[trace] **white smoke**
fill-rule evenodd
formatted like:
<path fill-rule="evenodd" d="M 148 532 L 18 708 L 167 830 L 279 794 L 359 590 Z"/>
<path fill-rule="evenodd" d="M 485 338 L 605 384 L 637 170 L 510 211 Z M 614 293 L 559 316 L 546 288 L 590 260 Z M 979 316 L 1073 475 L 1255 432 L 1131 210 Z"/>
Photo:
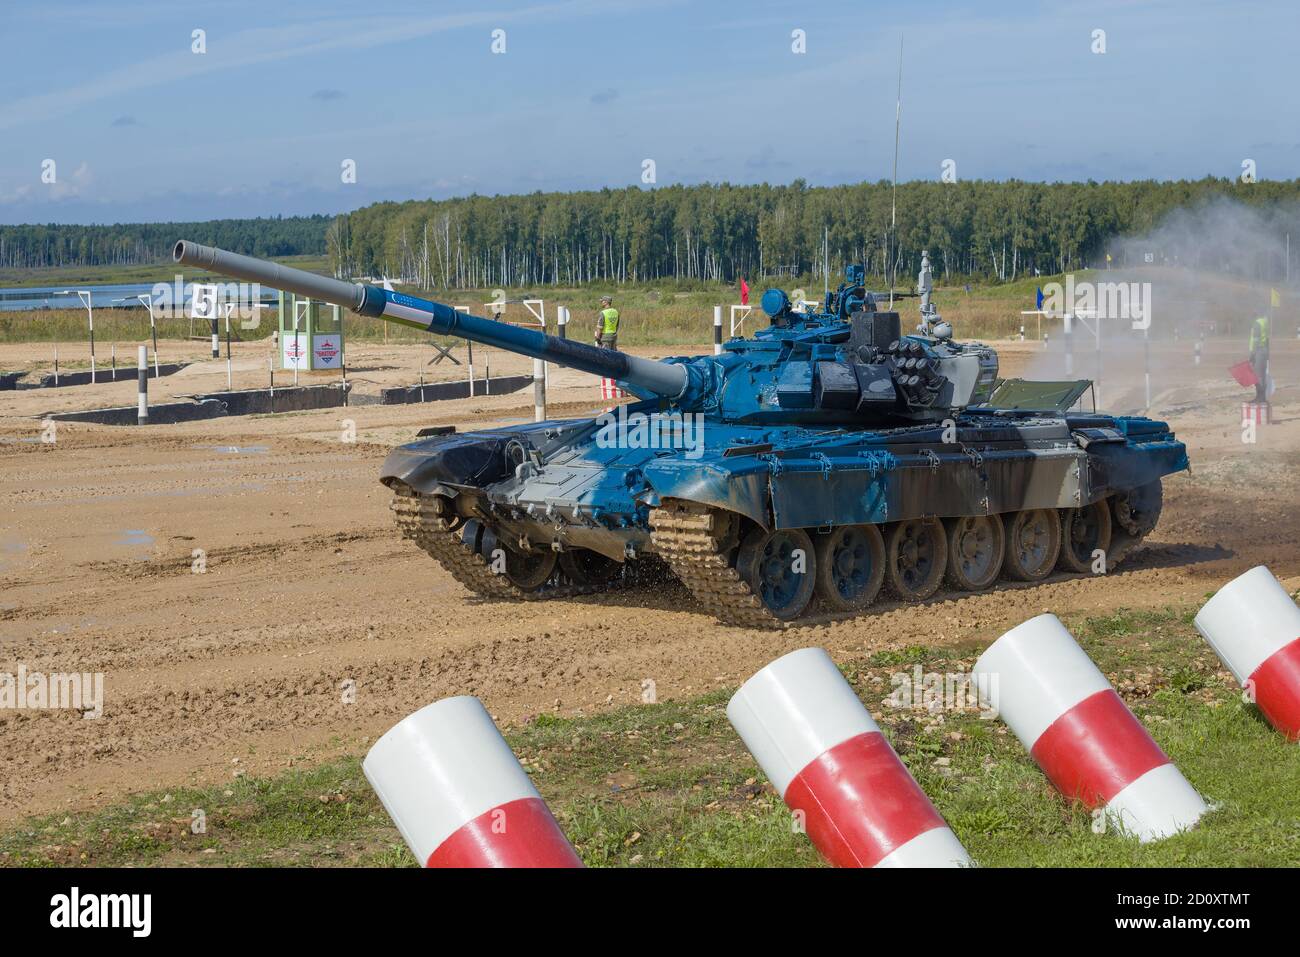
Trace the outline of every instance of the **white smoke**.
<path fill-rule="evenodd" d="M 1117 237 L 1107 246 L 1110 259 L 1091 272 L 1074 276 L 1077 284 L 1148 283 L 1151 327 L 1144 333 L 1125 317 L 1094 316 L 1082 309 L 1067 343 L 1062 318 L 1042 319 L 1049 338 L 1048 347 L 1031 362 L 1025 377 L 1037 379 L 1090 378 L 1099 380 L 1100 409 L 1113 412 L 1143 412 L 1150 394 L 1151 412 L 1230 393 L 1236 388 L 1226 372 L 1228 365 L 1246 358 L 1250 322 L 1261 313 L 1272 315 L 1274 340 L 1295 335 L 1300 311 L 1300 249 L 1288 249 L 1300 241 L 1300 208 L 1295 205 L 1256 207 L 1222 197 L 1171 212 L 1146 234 Z M 1195 364 L 1198 341 L 1202 359 Z M 1280 305 L 1273 305 L 1275 290 Z"/>

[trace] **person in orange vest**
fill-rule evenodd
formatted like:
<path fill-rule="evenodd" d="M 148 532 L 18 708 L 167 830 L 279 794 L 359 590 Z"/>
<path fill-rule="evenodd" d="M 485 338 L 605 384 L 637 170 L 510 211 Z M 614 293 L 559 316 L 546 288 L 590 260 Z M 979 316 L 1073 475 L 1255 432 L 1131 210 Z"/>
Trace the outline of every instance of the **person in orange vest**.
<path fill-rule="evenodd" d="M 601 307 L 595 331 L 595 345 L 617 351 L 617 340 L 620 318 L 618 310 L 613 307 L 612 297 L 607 295 L 601 297 Z"/>

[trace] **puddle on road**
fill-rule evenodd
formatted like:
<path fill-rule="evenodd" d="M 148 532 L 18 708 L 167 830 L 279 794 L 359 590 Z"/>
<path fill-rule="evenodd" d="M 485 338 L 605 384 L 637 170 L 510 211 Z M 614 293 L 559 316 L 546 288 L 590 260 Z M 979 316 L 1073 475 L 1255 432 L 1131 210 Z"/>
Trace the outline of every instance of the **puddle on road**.
<path fill-rule="evenodd" d="M 123 537 L 114 542 L 115 545 L 129 547 L 143 547 L 152 546 L 156 539 L 143 530 L 133 529 L 123 530 Z"/>
<path fill-rule="evenodd" d="M 259 454 L 266 453 L 270 447 L 263 445 L 244 446 L 228 445 L 219 445 L 217 446 L 194 446 L 197 448 L 202 448 L 224 454 Z"/>

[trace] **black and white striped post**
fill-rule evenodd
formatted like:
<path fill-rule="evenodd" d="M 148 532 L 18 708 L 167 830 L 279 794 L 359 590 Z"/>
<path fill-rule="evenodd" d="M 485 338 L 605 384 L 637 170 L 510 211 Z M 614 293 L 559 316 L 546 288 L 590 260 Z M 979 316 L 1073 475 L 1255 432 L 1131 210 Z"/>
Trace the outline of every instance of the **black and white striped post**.
<path fill-rule="evenodd" d="M 533 359 L 533 374 L 535 409 L 535 422 L 542 422 L 546 420 L 546 396 L 545 373 L 545 363 L 540 359 Z"/>
<path fill-rule="evenodd" d="M 148 403 L 147 392 L 148 370 L 148 351 L 146 346 L 142 345 L 138 347 L 138 402 L 137 425 L 148 425 Z"/>
<path fill-rule="evenodd" d="M 212 358 L 217 360 L 220 356 L 218 316 L 214 305 L 210 322 Z"/>
<path fill-rule="evenodd" d="M 1198 367 L 1201 363 L 1202 353 L 1202 341 L 1198 338 L 1194 346 L 1194 365 Z"/>
<path fill-rule="evenodd" d="M 713 316 L 713 342 L 715 355 L 721 354 L 722 350 L 722 306 L 715 306 Z"/>
<path fill-rule="evenodd" d="M 567 339 L 567 326 L 569 319 L 569 310 L 563 306 L 559 306 L 557 310 L 557 315 L 558 337 L 562 339 Z"/>

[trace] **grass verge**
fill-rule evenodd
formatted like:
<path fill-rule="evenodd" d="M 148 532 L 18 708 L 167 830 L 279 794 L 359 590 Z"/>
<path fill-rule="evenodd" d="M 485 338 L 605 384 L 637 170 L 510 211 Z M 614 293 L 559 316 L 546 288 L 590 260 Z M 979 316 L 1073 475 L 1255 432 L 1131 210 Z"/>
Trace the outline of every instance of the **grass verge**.
<path fill-rule="evenodd" d="M 1155 613 L 1122 611 L 1103 617 L 1065 619 L 1066 623 L 1181 770 L 1215 808 L 1195 830 L 1145 846 L 1115 833 L 1093 834 L 1090 814 L 1061 800 L 1007 728 L 976 714 L 897 709 L 885 703 L 899 674 L 967 672 L 981 647 L 890 649 L 842 666 L 900 755 L 976 860 L 983 866 L 1300 866 L 1300 747 L 1289 745 L 1247 704 L 1191 624 L 1193 609 L 1172 608 Z M 726 721 L 727 691 L 698 698 L 633 707 L 585 719 L 541 716 L 506 737 L 589 866 L 812 866 L 821 863 L 806 837 L 792 832 L 790 816 Z M 90 813 L 29 819 L 0 833 L 0 864 L 10 866 L 89 865 L 196 865 L 414 866 L 354 758 L 264 779 L 239 779 L 226 786 L 147 793 L 118 806 Z M 196 810 L 203 813 L 206 831 L 195 834 L 191 826 Z"/>

